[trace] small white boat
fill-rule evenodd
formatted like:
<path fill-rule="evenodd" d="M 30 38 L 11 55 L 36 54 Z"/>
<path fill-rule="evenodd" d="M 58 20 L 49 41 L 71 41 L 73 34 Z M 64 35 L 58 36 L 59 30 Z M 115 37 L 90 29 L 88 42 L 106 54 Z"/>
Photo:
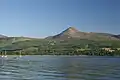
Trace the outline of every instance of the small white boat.
<path fill-rule="evenodd" d="M 7 57 L 7 55 L 3 56 L 6 57 Z"/>
<path fill-rule="evenodd" d="M 4 57 L 3 53 L 2 55 L 1 53 L 1 57 Z"/>
<path fill-rule="evenodd" d="M 0 57 L 5 57 L 3 55 Z"/>
<path fill-rule="evenodd" d="M 6 50 L 5 53 L 4 57 L 6 58 L 7 57 L 6 52 L 7 54 Z"/>
<path fill-rule="evenodd" d="M 21 53 L 21 49 L 20 52 L 19 57 L 22 57 Z"/>
<path fill-rule="evenodd" d="M 22 57 L 20 54 L 19 57 Z"/>

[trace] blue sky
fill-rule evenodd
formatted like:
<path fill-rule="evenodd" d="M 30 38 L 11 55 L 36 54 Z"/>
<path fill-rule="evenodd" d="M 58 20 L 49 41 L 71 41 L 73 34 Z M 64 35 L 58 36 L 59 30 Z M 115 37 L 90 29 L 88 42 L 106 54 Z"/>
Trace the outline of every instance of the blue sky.
<path fill-rule="evenodd" d="M 92 32 L 102 32 L 109 33 L 120 34 L 120 0 L 0 0 L 0 34 L 3 34 L 9 36 L 20 36 L 39 37 L 44 37 L 52 35 L 59 33 L 70 26 L 74 26 L 75 27 L 81 31 Z"/>

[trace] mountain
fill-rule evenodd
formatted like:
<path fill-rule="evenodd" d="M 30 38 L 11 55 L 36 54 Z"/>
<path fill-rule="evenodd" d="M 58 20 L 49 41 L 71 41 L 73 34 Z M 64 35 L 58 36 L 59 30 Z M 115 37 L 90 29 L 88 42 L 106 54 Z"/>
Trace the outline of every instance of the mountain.
<path fill-rule="evenodd" d="M 64 38 L 62 39 L 69 38 L 79 38 L 80 34 L 80 31 L 73 27 L 69 27 L 69 28 L 61 32 L 61 33 L 54 36 L 53 35 L 54 40 L 56 38 Z M 84 33 L 82 31 L 81 33 L 84 35 Z M 82 35 L 81 34 L 81 36 L 82 36 Z"/>
<path fill-rule="evenodd" d="M 73 27 L 70 27 L 60 33 L 54 36 L 47 37 L 47 39 L 82 39 L 95 40 L 120 40 L 120 36 L 118 37 L 117 35 L 106 33 L 102 33 L 88 32 L 84 32 L 80 31 Z"/>
<path fill-rule="evenodd" d="M 7 36 L 1 35 L 0 34 L 0 38 L 7 38 Z"/>
<path fill-rule="evenodd" d="M 120 35 L 111 35 L 114 37 L 120 39 Z"/>

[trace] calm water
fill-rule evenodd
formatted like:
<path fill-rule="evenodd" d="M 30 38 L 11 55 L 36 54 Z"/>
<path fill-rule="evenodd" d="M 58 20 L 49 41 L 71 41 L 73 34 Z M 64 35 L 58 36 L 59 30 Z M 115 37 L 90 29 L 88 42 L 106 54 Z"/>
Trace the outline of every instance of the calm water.
<path fill-rule="evenodd" d="M 96 57 L 78 56 L 25 56 L 21 58 L 17 59 L 13 58 L 13 56 L 10 56 L 6 59 L 4 59 L 0 58 L 0 80 L 120 80 L 120 58 L 114 57 Z"/>

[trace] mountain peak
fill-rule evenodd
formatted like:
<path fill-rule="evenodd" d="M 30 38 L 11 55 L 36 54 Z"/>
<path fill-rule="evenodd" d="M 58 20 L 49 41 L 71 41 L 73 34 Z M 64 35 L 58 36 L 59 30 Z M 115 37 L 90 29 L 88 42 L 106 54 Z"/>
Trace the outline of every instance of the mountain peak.
<path fill-rule="evenodd" d="M 74 27 L 70 27 L 67 29 L 78 30 Z"/>
<path fill-rule="evenodd" d="M 60 34 L 53 36 L 53 38 L 64 38 L 62 39 L 71 38 L 76 36 L 80 36 L 78 35 L 79 31 L 80 30 L 78 30 L 74 27 L 70 27 L 68 28 L 60 33 Z"/>
<path fill-rule="evenodd" d="M 70 26 L 72 27 L 67 28 L 70 29 L 75 29 L 77 28 Z"/>
<path fill-rule="evenodd" d="M 70 27 L 68 28 L 64 31 L 62 32 L 72 33 L 70 34 L 75 33 L 80 31 L 78 30 L 74 27 Z"/>
<path fill-rule="evenodd" d="M 83 32 L 78 30 L 74 27 L 70 27 L 60 33 L 56 35 L 51 37 L 51 38 L 56 39 L 82 39 L 95 40 L 119 40 L 120 38 L 120 36 L 115 36 L 117 35 L 113 36 L 112 34 L 101 33 L 89 32 L 91 33 L 85 32 Z"/>

